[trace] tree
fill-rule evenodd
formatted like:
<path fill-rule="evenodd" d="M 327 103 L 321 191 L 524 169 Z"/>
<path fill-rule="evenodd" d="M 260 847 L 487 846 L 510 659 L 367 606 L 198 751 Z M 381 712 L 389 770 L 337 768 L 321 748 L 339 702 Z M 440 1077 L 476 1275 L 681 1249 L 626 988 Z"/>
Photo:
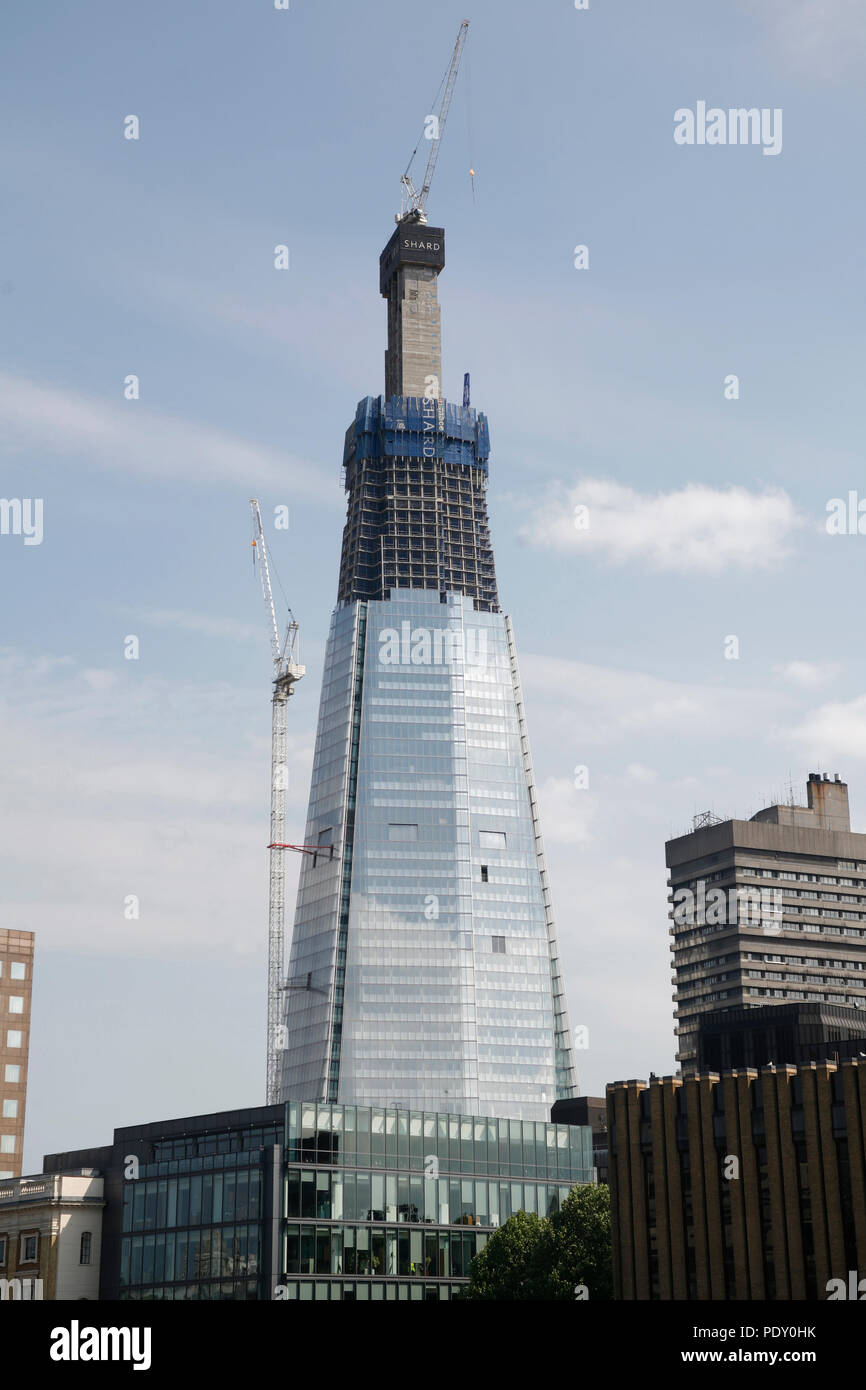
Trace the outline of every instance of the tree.
<path fill-rule="evenodd" d="M 539 1289 L 538 1297 L 550 1300 L 575 1300 L 577 1286 L 585 1287 L 589 1300 L 610 1300 L 613 1295 L 610 1220 L 610 1195 L 608 1186 L 587 1186 L 574 1187 L 559 1210 L 547 1221 L 534 1257 L 534 1273 Z"/>
<path fill-rule="evenodd" d="M 490 1237 L 485 1247 L 471 1262 L 469 1284 L 459 1294 L 460 1299 L 491 1300 L 576 1301 L 579 1285 L 586 1289 L 589 1300 L 609 1300 L 612 1296 L 612 1285 L 609 1189 L 603 1185 L 574 1187 L 559 1210 L 547 1219 L 519 1211 Z"/>
<path fill-rule="evenodd" d="M 535 1277 L 532 1264 L 546 1222 L 534 1214 L 519 1211 L 490 1236 L 485 1246 L 471 1261 L 469 1285 L 460 1290 L 458 1298 L 482 1300 L 518 1300 L 535 1298 Z"/>

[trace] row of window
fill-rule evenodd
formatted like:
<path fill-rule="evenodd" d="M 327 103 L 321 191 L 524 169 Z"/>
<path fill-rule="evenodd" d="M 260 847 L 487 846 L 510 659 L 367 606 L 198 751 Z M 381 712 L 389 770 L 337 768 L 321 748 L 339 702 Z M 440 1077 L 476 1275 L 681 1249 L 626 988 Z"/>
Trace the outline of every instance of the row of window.
<path fill-rule="evenodd" d="M 39 1233 L 22 1233 L 19 1238 L 20 1243 L 18 1265 L 38 1262 Z M 92 1257 L 92 1233 L 88 1231 L 81 1234 L 79 1245 L 79 1265 L 90 1265 Z M 7 1263 L 9 1247 L 9 1236 L 0 1234 L 0 1267 L 5 1267 Z"/>
<path fill-rule="evenodd" d="M 261 1175 L 259 1169 L 243 1169 L 238 1171 L 210 1172 L 195 1175 L 143 1180 L 127 1183 L 124 1191 L 123 1210 L 123 1228 L 125 1232 L 190 1226 L 248 1219 L 259 1216 L 261 1192 Z"/>
<path fill-rule="evenodd" d="M 171 1231 L 139 1236 L 125 1237 L 122 1242 L 120 1280 L 121 1286 L 205 1279 L 244 1278 L 259 1273 L 260 1231 L 258 1224 L 236 1226 L 210 1227 L 186 1231 Z"/>
<path fill-rule="evenodd" d="M 481 1231 L 452 1232 L 340 1226 L 319 1227 L 288 1224 L 285 1237 L 285 1270 L 286 1274 L 352 1274 L 384 1278 L 397 1276 L 411 1279 L 468 1277 L 471 1261 L 485 1246 L 489 1234 Z"/>
<path fill-rule="evenodd" d="M 286 1176 L 286 1216 L 324 1220 L 385 1221 L 419 1224 L 499 1226 L 518 1210 L 549 1217 L 556 1212 L 570 1189 L 568 1184 L 503 1181 L 345 1171 L 288 1169 Z"/>
<path fill-rule="evenodd" d="M 11 961 L 9 964 L 9 978 L 16 980 L 23 980 L 27 978 L 26 973 L 26 963 L 22 962 Z M 3 968 L 4 962 L 0 958 L 0 979 L 3 975 Z"/>

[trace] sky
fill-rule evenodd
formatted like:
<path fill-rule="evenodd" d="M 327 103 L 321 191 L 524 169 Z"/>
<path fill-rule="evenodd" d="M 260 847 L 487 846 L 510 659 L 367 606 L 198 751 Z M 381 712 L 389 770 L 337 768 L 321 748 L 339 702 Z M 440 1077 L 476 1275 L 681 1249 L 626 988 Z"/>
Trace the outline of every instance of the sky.
<path fill-rule="evenodd" d="M 445 397 L 460 400 L 464 371 L 491 428 L 490 512 L 500 596 L 515 625 L 572 1025 L 589 1031 L 577 1064 L 582 1092 L 601 1095 L 607 1081 L 675 1070 L 664 843 L 705 810 L 747 818 L 822 769 L 850 782 L 854 828 L 866 832 L 866 677 L 858 612 L 866 538 L 827 531 L 828 505 L 866 488 L 862 459 L 863 147 L 866 32 L 857 0 L 659 0 L 440 3 L 240 0 L 90 0 L 86 6 L 12 3 L 5 9 L 0 260 L 0 494 L 42 504 L 42 527 L 6 524 L 0 538 L 1 925 L 38 933 L 24 1171 L 39 1172 L 44 1153 L 106 1143 L 117 1126 L 264 1102 L 271 664 L 264 610 L 251 562 L 248 498 L 260 497 L 276 571 L 299 625 L 307 673 L 290 705 L 289 840 L 303 838 L 324 642 L 335 597 L 343 516 L 342 445 L 358 399 L 384 390 L 385 307 L 378 294 L 378 255 L 392 232 L 401 174 L 424 126 L 463 16 L 470 35 L 428 205 L 431 222 L 447 227 L 447 265 L 441 277 Z M 675 114 L 699 105 L 779 112 L 780 151 L 753 144 L 677 144 Z M 289 507 L 289 530 L 273 529 L 278 506 Z M 288 247 L 288 269 L 275 268 L 275 246 Z"/>

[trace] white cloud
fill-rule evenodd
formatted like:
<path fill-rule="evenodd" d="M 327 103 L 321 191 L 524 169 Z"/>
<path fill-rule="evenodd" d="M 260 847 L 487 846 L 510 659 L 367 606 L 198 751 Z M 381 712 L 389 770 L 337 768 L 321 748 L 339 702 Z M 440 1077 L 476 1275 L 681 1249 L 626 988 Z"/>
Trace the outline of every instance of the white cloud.
<path fill-rule="evenodd" d="M 626 777 L 643 784 L 655 782 L 658 775 L 656 771 L 639 763 L 630 763 L 626 768 Z"/>
<path fill-rule="evenodd" d="M 807 689 L 816 687 L 826 683 L 837 676 L 841 670 L 841 666 L 836 662 L 815 663 L 795 660 L 778 666 L 774 668 L 777 674 L 790 683 Z"/>
<path fill-rule="evenodd" d="M 575 788 L 573 779 L 548 777 L 538 789 L 539 810 L 544 841 L 553 844 L 576 844 L 589 842 L 592 838 L 591 827 L 596 811 L 595 802 L 588 790 Z"/>
<path fill-rule="evenodd" d="M 805 524 L 788 495 L 779 489 L 754 494 L 739 486 L 721 490 L 694 483 L 671 493 L 641 494 L 629 487 L 604 479 L 585 478 L 569 489 L 554 485 L 521 534 L 535 546 L 600 556 L 616 564 L 640 562 L 657 571 L 714 574 L 728 568 L 750 569 L 767 568 L 787 558 L 793 533 Z"/>
<path fill-rule="evenodd" d="M 531 712 L 544 703 L 543 730 L 574 751 L 574 762 L 583 761 L 580 751 L 634 735 L 697 736 L 704 742 L 709 728 L 715 737 L 740 733 L 745 729 L 770 727 L 780 708 L 779 690 L 743 690 L 735 687 L 678 681 L 624 668 L 603 667 L 561 658 L 529 654 L 520 658 L 532 726 L 541 723 Z"/>
<path fill-rule="evenodd" d="M 271 486 L 336 506 L 343 504 L 333 472 L 293 456 L 196 423 L 160 414 L 134 401 L 109 402 L 0 371 L 0 434 L 6 453 L 34 449 L 66 459 L 73 455 L 95 469 L 133 474 L 144 479 L 182 481 L 197 484 L 231 483 L 248 489 Z"/>
<path fill-rule="evenodd" d="M 741 0 L 742 8 L 768 25 L 774 45 L 786 63 L 798 73 L 822 80 L 830 80 L 863 64 L 866 54 L 866 29 L 862 0 Z"/>
<path fill-rule="evenodd" d="M 217 617 L 178 610 L 149 610 L 140 614 L 143 622 L 162 628 L 174 628 L 198 633 L 207 636 L 245 641 L 254 640 L 264 643 L 266 636 L 265 625 L 255 626 L 225 617 Z"/>
<path fill-rule="evenodd" d="M 810 762 L 818 764 L 837 759 L 841 761 L 849 757 L 866 757 L 866 694 L 846 702 L 827 703 L 808 714 L 801 723 L 790 731 L 789 738 L 800 745 Z"/>

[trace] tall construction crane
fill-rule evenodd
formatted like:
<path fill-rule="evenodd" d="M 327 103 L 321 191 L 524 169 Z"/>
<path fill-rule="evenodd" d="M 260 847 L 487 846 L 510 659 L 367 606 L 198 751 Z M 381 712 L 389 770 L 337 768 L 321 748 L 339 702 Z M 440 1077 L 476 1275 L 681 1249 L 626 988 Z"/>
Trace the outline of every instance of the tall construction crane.
<path fill-rule="evenodd" d="M 469 28 L 469 20 L 463 20 L 460 27 L 447 74 L 443 80 L 444 90 L 439 110 L 435 118 L 434 134 L 430 140 L 430 151 L 420 193 L 416 190 L 409 173 L 419 146 L 414 150 L 401 181 L 401 212 L 396 218 L 397 223 L 406 222 L 427 223 L 426 204 L 436 166 L 440 146 L 452 98 L 462 54 Z"/>
<path fill-rule="evenodd" d="M 281 644 L 271 585 L 269 560 L 258 499 L 250 499 L 253 559 L 258 568 L 262 591 L 268 616 L 273 662 L 270 833 L 270 873 L 268 951 L 267 1038 L 266 1104 L 275 1104 L 279 1101 L 280 1080 L 279 1076 L 283 979 L 285 905 L 284 850 L 292 847 L 284 844 L 287 776 L 286 758 L 288 701 L 293 692 L 295 682 L 304 676 L 306 668 L 298 663 L 299 627 L 290 610 L 285 636 Z"/>

